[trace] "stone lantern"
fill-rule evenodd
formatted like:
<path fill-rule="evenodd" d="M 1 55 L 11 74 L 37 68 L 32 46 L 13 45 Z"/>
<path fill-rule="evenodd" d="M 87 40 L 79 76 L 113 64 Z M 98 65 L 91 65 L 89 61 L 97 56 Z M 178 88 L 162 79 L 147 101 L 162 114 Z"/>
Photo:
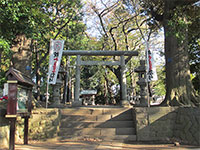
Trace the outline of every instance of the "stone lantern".
<path fill-rule="evenodd" d="M 63 73 L 62 68 L 60 68 L 58 74 L 57 78 L 56 83 L 57 84 L 53 85 L 53 106 L 59 106 L 61 102 L 61 93 L 62 79 L 62 71 Z"/>
<path fill-rule="evenodd" d="M 140 66 L 133 71 L 137 72 L 139 75 L 139 79 L 137 83 L 140 87 L 140 105 L 138 106 L 148 107 L 148 103 L 147 92 L 147 84 L 146 75 L 146 71 L 145 60 L 140 60 Z"/>

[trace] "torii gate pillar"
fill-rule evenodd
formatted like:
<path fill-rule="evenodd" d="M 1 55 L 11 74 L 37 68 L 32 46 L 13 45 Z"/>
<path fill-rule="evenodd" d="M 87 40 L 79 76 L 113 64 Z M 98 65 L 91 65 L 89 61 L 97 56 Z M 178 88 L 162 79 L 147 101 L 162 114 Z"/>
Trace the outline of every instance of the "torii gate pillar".
<path fill-rule="evenodd" d="M 80 89 L 80 71 L 81 59 L 80 55 L 77 55 L 76 66 L 76 78 L 75 76 L 76 80 L 75 83 L 74 98 L 74 103 L 73 101 L 72 106 L 77 107 L 81 106 L 83 104 L 81 103 L 83 102 L 79 101 Z"/>
<path fill-rule="evenodd" d="M 121 90 L 121 95 L 122 93 L 121 98 L 122 98 L 121 101 L 121 105 L 124 106 L 129 106 L 130 104 L 127 99 L 127 92 L 126 81 L 125 66 L 125 60 L 124 55 L 121 55 L 120 58 L 120 64 L 121 68 L 120 72 L 121 76 L 121 83 L 120 84 L 121 88 L 120 86 Z"/>

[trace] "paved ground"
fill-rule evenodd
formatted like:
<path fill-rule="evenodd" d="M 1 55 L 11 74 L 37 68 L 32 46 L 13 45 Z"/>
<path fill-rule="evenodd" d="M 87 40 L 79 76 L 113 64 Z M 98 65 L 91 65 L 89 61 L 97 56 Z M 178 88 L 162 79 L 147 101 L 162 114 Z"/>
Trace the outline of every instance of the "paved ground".
<path fill-rule="evenodd" d="M 65 141 L 61 142 L 45 142 L 41 143 L 37 142 L 34 143 L 34 142 L 29 143 L 29 145 L 25 145 L 19 144 L 15 146 L 15 150 L 53 150 L 51 149 L 60 150 L 169 150 L 200 150 L 200 147 L 185 146 L 181 145 L 179 146 L 175 146 L 172 144 L 159 144 L 153 145 L 147 144 L 149 145 L 135 144 L 126 144 L 118 142 L 99 142 L 77 141 Z"/>

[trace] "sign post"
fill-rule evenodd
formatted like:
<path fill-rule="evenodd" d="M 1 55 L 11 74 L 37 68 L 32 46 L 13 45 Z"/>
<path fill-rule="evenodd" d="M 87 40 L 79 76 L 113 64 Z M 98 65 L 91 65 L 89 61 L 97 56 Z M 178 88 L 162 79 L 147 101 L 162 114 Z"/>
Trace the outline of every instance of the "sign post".
<path fill-rule="evenodd" d="M 6 75 L 8 79 L 7 84 L 8 82 L 8 98 L 7 111 L 6 118 L 9 120 L 10 124 L 10 131 L 9 146 L 9 150 L 14 150 L 15 148 L 15 137 L 16 121 L 18 116 L 24 118 L 24 144 L 28 144 L 28 121 L 30 117 L 31 113 L 32 97 L 32 88 L 34 85 L 34 84 L 31 79 L 24 74 L 17 70 L 13 68 L 10 68 Z"/>

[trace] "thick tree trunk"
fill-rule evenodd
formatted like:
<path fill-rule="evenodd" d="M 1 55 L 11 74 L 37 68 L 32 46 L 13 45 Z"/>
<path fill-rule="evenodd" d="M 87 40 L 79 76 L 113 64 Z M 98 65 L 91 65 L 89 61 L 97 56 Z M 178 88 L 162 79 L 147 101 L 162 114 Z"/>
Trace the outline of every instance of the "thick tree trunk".
<path fill-rule="evenodd" d="M 171 105 L 172 106 L 187 105 L 191 106 L 198 102 L 197 101 L 193 95 L 193 87 L 190 78 L 189 57 L 188 52 L 187 31 L 187 29 L 184 29 L 181 34 L 185 34 L 184 36 L 184 40 L 182 40 L 178 39 L 172 26 L 169 25 L 170 18 L 172 14 L 170 14 L 170 10 L 171 4 L 167 4 L 170 2 L 166 0 L 165 9 L 165 14 L 163 22 L 164 26 L 165 38 L 165 49 L 166 71 L 166 96 L 165 100 L 163 104 Z"/>
<path fill-rule="evenodd" d="M 13 52 L 13 56 L 12 61 L 14 68 L 20 71 L 25 74 L 29 77 L 31 76 L 31 68 L 32 54 L 31 47 L 30 49 L 31 44 L 31 40 L 26 38 L 26 36 L 24 35 L 17 35 L 15 40 L 11 49 Z"/>

